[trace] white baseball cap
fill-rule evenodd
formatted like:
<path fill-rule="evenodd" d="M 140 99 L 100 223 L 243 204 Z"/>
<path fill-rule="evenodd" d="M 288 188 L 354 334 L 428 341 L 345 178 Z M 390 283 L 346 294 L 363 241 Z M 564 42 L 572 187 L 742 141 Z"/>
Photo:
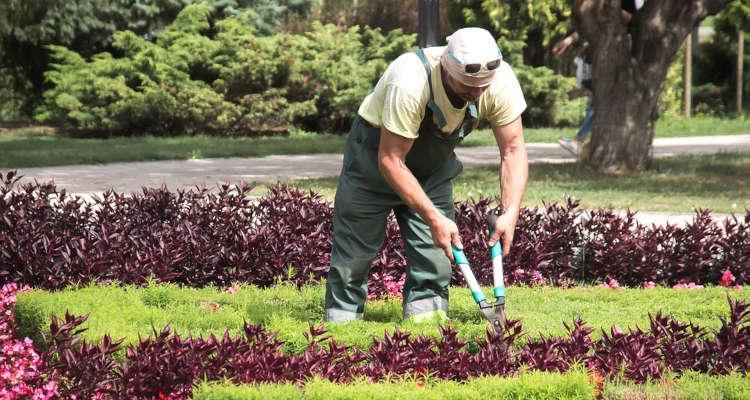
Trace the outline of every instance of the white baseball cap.
<path fill-rule="evenodd" d="M 487 30 L 480 28 L 470 27 L 459 29 L 445 39 L 448 43 L 441 59 L 441 63 L 451 76 L 467 86 L 480 87 L 489 85 L 502 61 L 502 55 L 495 40 Z"/>

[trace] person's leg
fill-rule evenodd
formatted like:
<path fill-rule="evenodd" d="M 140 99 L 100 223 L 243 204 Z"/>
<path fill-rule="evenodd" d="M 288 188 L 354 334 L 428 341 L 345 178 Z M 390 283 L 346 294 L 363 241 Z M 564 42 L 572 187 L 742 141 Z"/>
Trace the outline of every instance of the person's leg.
<path fill-rule="evenodd" d="M 569 139 L 561 137 L 558 140 L 558 144 L 573 155 L 577 157 L 580 155 L 583 145 L 588 138 L 591 132 L 591 128 L 594 116 L 594 113 L 592 97 L 590 95 L 585 116 L 581 123 L 581 125 L 576 135 L 573 139 Z"/>
<path fill-rule="evenodd" d="M 575 140 L 577 140 L 579 145 L 583 143 L 587 140 L 590 135 L 594 114 L 593 101 L 590 96 L 585 116 L 582 122 L 579 130 L 576 135 Z"/>
<path fill-rule="evenodd" d="M 384 240 L 387 216 L 390 208 L 374 194 L 370 192 L 358 182 L 342 175 L 336 194 L 334 207 L 333 241 L 330 268 L 327 279 L 325 301 L 325 320 L 329 322 L 341 322 L 357 319 L 362 319 L 367 292 L 367 280 L 372 261 L 381 248 Z"/>
<path fill-rule="evenodd" d="M 430 228 L 420 216 L 405 206 L 401 206 L 394 209 L 404 242 L 407 260 L 407 275 L 403 292 L 403 318 L 428 319 L 438 315 L 442 319 L 447 317 L 448 303 L 448 288 L 451 276 L 451 263 L 442 250 L 434 245 Z M 452 187 L 452 181 L 448 180 L 428 191 L 428 195 L 438 209 L 449 218 L 454 219 Z"/>

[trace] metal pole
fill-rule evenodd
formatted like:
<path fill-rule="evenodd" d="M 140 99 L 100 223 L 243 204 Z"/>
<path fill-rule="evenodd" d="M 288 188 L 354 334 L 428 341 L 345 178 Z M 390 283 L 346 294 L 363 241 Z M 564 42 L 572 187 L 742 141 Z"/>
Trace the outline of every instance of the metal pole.
<path fill-rule="evenodd" d="M 691 102 L 692 68 L 692 35 L 689 34 L 686 39 L 685 44 L 685 50 L 684 73 L 683 81 L 684 87 L 684 117 L 691 118 L 691 111 L 692 107 Z"/>
<path fill-rule="evenodd" d="M 418 4 L 419 30 L 418 36 L 419 46 L 421 48 L 436 46 L 441 44 L 441 35 L 439 23 L 439 0 L 419 0 Z"/>
<path fill-rule="evenodd" d="M 742 102 L 743 88 L 743 70 L 744 48 L 744 32 L 739 28 L 738 34 L 738 38 L 737 42 L 738 46 L 738 50 L 736 64 L 736 109 L 737 113 L 741 113 L 743 101 Z"/>

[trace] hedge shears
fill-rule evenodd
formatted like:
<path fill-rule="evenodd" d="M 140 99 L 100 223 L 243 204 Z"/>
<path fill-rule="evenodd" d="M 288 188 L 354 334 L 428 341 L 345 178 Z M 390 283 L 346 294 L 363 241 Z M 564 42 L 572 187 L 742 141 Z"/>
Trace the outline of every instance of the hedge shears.
<path fill-rule="evenodd" d="M 496 333 L 503 333 L 506 318 L 504 310 L 506 291 L 504 283 L 502 260 L 502 248 L 501 241 L 498 240 L 490 249 L 490 254 L 492 262 L 493 278 L 494 287 L 493 292 L 495 299 L 492 303 L 487 300 L 473 273 L 469 263 L 462 249 L 458 249 L 452 246 L 452 251 L 455 262 L 459 268 L 472 293 L 472 296 L 479 306 L 482 313 L 491 324 Z M 490 214 L 486 218 L 490 236 L 492 236 L 497 218 L 495 214 Z"/>

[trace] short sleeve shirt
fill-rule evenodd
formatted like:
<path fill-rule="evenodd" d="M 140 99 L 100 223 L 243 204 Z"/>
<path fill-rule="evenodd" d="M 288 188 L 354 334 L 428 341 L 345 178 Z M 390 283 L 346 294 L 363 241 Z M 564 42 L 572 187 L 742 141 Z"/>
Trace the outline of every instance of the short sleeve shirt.
<path fill-rule="evenodd" d="M 373 125 L 378 127 L 382 126 L 394 133 L 409 138 L 418 138 L 418 130 L 425 115 L 427 104 L 430 98 L 430 88 L 427 81 L 427 75 L 423 65 L 416 53 L 411 52 L 401 55 L 389 65 L 371 93 L 366 96 L 358 111 L 359 115 Z M 504 61 L 496 72 L 489 87 L 477 100 L 478 120 L 487 120 L 491 126 L 504 126 L 517 119 L 526 108 L 526 103 L 519 84 L 510 66 Z M 443 86 L 439 59 L 446 47 L 432 47 L 423 49 L 431 71 L 431 81 L 434 100 L 446 118 L 446 125 L 440 130 L 446 134 L 451 134 L 462 122 L 466 112 L 466 104 L 461 108 L 453 107 Z M 439 126 L 435 115 L 435 125 Z"/>

